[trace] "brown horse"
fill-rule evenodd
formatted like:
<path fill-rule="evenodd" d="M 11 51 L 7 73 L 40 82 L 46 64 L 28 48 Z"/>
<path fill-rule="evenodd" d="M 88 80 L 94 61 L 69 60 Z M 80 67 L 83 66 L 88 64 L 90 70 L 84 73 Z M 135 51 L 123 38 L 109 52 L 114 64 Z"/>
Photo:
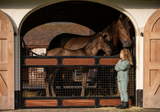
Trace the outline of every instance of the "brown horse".
<path fill-rule="evenodd" d="M 104 42 L 104 38 L 102 36 L 100 37 L 95 39 L 88 43 L 87 44 L 85 47 L 78 50 L 69 50 L 62 48 L 56 48 L 49 51 L 48 51 L 46 55 L 49 56 L 95 56 L 100 49 L 102 49 L 105 53 L 106 54 L 110 55 L 111 54 L 111 50 L 108 43 L 106 42 Z M 49 86 L 50 84 L 52 96 L 55 97 L 56 95 L 53 88 L 54 88 L 54 81 L 57 73 L 59 69 L 58 67 L 52 74 L 48 75 L 47 74 L 45 78 L 46 88 L 46 94 L 47 98 L 49 95 Z M 83 73 L 82 76 L 83 77 L 82 82 L 82 87 L 81 96 L 84 96 L 85 89 L 87 77 L 87 73 Z M 79 69 L 83 69 L 82 67 L 78 67 Z"/>
<path fill-rule="evenodd" d="M 112 50 L 112 55 L 120 54 L 119 53 L 120 49 L 118 48 L 120 48 L 119 43 L 120 45 L 119 40 L 122 43 L 123 47 L 130 47 L 132 43 L 130 36 L 130 26 L 128 22 L 129 20 L 128 16 L 126 19 L 122 19 L 122 15 L 121 14 L 117 22 L 113 22 L 107 30 L 108 31 L 107 34 L 108 34 L 105 39 L 106 41 L 110 41 L 110 46 Z"/>
<path fill-rule="evenodd" d="M 50 50 L 58 47 L 67 49 L 72 50 L 76 50 L 82 48 L 84 48 L 88 42 L 93 40 L 94 39 L 99 37 L 104 36 L 105 33 L 106 35 L 107 31 L 108 27 L 106 28 L 101 32 L 99 32 L 91 36 L 84 36 L 73 34 L 63 33 L 59 35 L 52 39 L 49 45 L 48 51 Z"/>
<path fill-rule="evenodd" d="M 94 39 L 95 38 L 105 35 L 107 35 L 106 40 L 110 41 L 110 46 L 112 50 L 112 55 L 118 54 L 120 50 L 119 47 L 119 40 L 122 43 L 123 47 L 128 47 L 130 46 L 132 42 L 130 38 L 130 32 L 129 34 L 130 28 L 130 26 L 128 22 L 129 19 L 128 18 L 124 19 L 122 19 L 122 15 L 121 14 L 117 22 L 114 22 L 109 26 L 103 30 L 103 31 L 90 36 L 83 36 L 72 34 L 64 33 L 57 36 L 53 39 L 52 40 L 50 43 L 48 50 L 50 50 L 54 48 L 59 47 L 64 48 L 70 50 L 76 50 L 84 47 L 89 41 Z"/>

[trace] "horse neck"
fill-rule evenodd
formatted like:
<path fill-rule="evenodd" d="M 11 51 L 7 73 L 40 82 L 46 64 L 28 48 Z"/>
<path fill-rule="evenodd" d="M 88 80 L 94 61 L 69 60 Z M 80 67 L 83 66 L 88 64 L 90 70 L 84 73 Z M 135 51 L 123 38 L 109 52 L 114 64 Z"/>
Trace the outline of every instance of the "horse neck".
<path fill-rule="evenodd" d="M 95 56 L 100 48 L 99 38 L 97 38 L 94 40 L 86 46 L 84 50 L 85 50 L 85 53 L 89 56 Z"/>
<path fill-rule="evenodd" d="M 91 36 L 89 37 L 91 37 L 89 41 L 91 42 L 97 38 L 98 38 L 103 35 L 101 34 L 103 33 L 99 32 L 97 33 L 96 33 Z"/>
<path fill-rule="evenodd" d="M 112 37 L 113 42 L 111 43 L 115 46 L 117 46 L 118 40 L 117 35 L 118 37 L 117 32 L 117 28 L 116 30 L 117 25 L 117 21 L 116 23 L 112 24 L 109 30 L 108 31 L 108 37 L 109 35 L 111 39 Z"/>

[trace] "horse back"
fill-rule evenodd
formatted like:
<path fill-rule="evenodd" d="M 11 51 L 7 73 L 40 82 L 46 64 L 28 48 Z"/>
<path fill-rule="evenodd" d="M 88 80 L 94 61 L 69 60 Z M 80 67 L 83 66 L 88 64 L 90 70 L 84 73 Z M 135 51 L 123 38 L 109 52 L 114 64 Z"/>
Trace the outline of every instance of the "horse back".
<path fill-rule="evenodd" d="M 64 46 L 65 49 L 73 50 L 77 50 L 85 47 L 89 41 L 94 37 L 91 36 L 87 36 L 83 37 L 74 37 L 67 41 L 65 45 Z"/>
<path fill-rule="evenodd" d="M 58 35 L 52 39 L 49 45 L 48 50 L 49 50 L 59 47 L 63 48 L 66 42 L 72 38 L 76 36 L 74 34 L 62 33 L 63 34 Z"/>
<path fill-rule="evenodd" d="M 95 35 L 88 36 L 84 36 L 73 34 L 65 33 L 63 33 L 59 35 L 52 39 L 52 41 L 50 43 L 49 47 L 48 51 L 49 50 L 59 47 L 71 50 L 75 50 L 85 47 L 89 41 L 91 39 L 95 37 Z"/>

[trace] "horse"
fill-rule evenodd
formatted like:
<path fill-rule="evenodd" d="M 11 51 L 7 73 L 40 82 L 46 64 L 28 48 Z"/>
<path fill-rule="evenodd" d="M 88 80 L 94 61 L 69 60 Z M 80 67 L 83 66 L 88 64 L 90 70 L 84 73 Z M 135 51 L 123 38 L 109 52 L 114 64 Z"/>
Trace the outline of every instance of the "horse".
<path fill-rule="evenodd" d="M 82 36 L 74 34 L 64 33 L 61 34 L 52 39 L 49 45 L 48 50 L 50 50 L 59 47 L 64 48 L 70 50 L 76 50 L 84 47 L 89 41 L 102 36 L 106 36 L 105 41 L 109 41 L 110 46 L 112 51 L 112 54 L 110 55 L 115 55 L 119 53 L 120 49 L 120 43 L 122 43 L 123 47 L 127 47 L 131 46 L 132 42 L 131 40 L 129 30 L 130 32 L 130 26 L 128 22 L 129 20 L 128 16 L 126 19 L 122 19 L 122 15 L 120 15 L 118 21 L 116 22 L 114 22 L 103 30 L 102 32 L 99 32 L 90 36 Z"/>
<path fill-rule="evenodd" d="M 110 55 L 115 55 L 119 54 L 120 50 L 124 47 L 124 48 L 126 47 L 130 47 L 132 43 L 132 41 L 130 37 L 130 28 L 131 28 L 128 22 L 129 20 L 129 18 L 128 17 L 124 19 L 122 19 L 122 15 L 121 14 L 117 22 L 113 22 L 107 30 L 107 35 L 105 39 L 107 41 L 109 41 L 110 47 L 112 51 L 112 54 Z M 122 44 L 122 45 L 120 44 L 121 42 Z"/>
<path fill-rule="evenodd" d="M 47 52 L 46 56 L 95 56 L 100 49 L 102 49 L 105 53 L 105 54 L 109 55 L 111 54 L 111 50 L 108 43 L 103 41 L 105 40 L 104 39 L 102 35 L 101 37 L 99 37 L 87 43 L 87 45 L 83 48 L 76 50 L 70 50 L 63 48 L 56 48 L 51 50 Z M 58 67 L 52 74 L 48 75 L 46 75 L 45 79 L 46 91 L 46 95 L 48 98 L 49 94 L 49 86 L 50 84 L 52 96 L 55 97 L 56 95 L 54 91 L 54 81 L 57 73 L 59 69 Z M 87 77 L 87 73 L 83 73 L 82 76 L 83 77 L 82 80 L 82 87 L 81 96 L 84 96 L 85 89 Z M 78 67 L 78 69 L 82 69 L 83 72 L 83 67 Z"/>

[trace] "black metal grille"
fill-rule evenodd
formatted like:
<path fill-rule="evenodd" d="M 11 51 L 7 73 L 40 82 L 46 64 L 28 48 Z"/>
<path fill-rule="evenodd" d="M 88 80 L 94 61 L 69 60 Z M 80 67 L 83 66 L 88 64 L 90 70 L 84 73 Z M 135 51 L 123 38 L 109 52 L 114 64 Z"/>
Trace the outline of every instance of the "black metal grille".
<path fill-rule="evenodd" d="M 56 96 L 59 97 L 74 97 L 74 96 L 78 97 L 82 96 L 81 94 L 82 88 L 82 84 L 85 80 L 86 77 L 85 89 L 84 96 L 87 97 L 112 97 L 119 96 L 119 94 L 117 82 L 117 74 L 113 66 L 111 67 L 107 67 L 103 66 L 99 67 L 94 66 L 94 67 L 81 66 L 77 67 L 65 66 L 63 67 L 23 67 L 22 70 L 22 79 L 23 85 L 22 83 L 23 92 L 22 96 L 25 97 L 46 97 L 46 92 L 45 81 L 49 82 L 49 84 L 53 83 Z M 134 69 L 132 66 L 130 69 L 129 75 L 128 94 L 130 96 L 134 96 L 134 81 L 135 83 Z M 52 96 L 51 89 L 51 84 L 49 87 L 49 91 L 50 96 Z M 55 72 L 53 71 L 57 71 L 56 75 L 51 76 Z M 51 80 L 48 79 L 51 77 Z M 54 77 L 54 76 L 55 76 L 55 80 Z"/>

